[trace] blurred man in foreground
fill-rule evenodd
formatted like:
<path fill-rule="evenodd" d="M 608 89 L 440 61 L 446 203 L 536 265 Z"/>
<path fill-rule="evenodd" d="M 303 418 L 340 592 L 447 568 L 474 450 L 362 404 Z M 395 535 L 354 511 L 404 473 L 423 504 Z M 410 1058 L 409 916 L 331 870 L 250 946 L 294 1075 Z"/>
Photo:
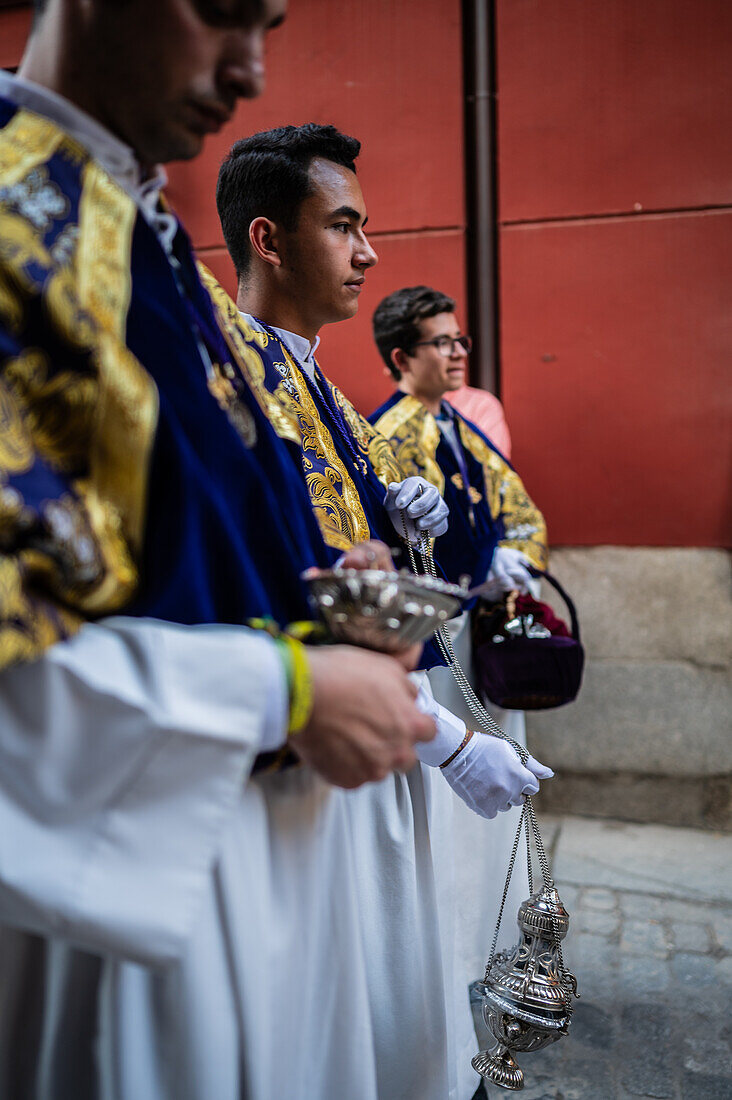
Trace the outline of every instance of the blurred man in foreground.
<path fill-rule="evenodd" d="M 414 707 L 415 690 L 395 660 L 348 647 L 317 651 L 240 625 L 266 616 L 281 624 L 308 614 L 299 570 L 332 562 L 293 464 L 244 383 L 226 319 L 202 285 L 185 231 L 161 198 L 162 161 L 191 157 L 230 116 L 237 100 L 262 90 L 264 35 L 284 17 L 284 0 L 50 0 L 39 10 L 18 78 L 0 73 L 0 910 L 5 964 L 0 1002 L 0 1094 L 14 1097 L 209 1100 L 376 1096 L 369 1017 L 356 994 L 363 972 L 354 876 L 354 840 L 345 790 L 413 765 L 415 743 L 431 738 L 435 726 Z M 312 766 L 268 776 L 264 768 L 289 749 Z"/>

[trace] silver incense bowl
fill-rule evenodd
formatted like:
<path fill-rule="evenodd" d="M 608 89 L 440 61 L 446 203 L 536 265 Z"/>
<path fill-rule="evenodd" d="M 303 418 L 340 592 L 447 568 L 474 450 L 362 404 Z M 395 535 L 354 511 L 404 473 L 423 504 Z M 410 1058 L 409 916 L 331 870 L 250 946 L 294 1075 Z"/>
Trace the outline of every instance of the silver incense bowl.
<path fill-rule="evenodd" d="M 524 1084 L 524 1075 L 512 1054 L 536 1051 L 557 1040 L 567 1033 L 571 1021 L 570 990 L 576 996 L 576 979 L 564 968 L 559 943 L 568 933 L 569 917 L 552 882 L 545 881 L 542 889 L 523 902 L 518 911 L 519 943 L 512 949 L 497 955 L 480 988 L 483 995 L 483 1019 L 497 1041 L 495 1046 L 476 1055 L 472 1060 L 473 1067 L 485 1080 L 508 1090 L 521 1090 Z"/>
<path fill-rule="evenodd" d="M 399 651 L 424 640 L 456 614 L 467 595 L 467 590 L 428 576 L 378 570 L 332 569 L 312 576 L 309 571 L 302 576 L 308 585 L 311 605 L 325 622 L 336 640 L 389 653 Z"/>

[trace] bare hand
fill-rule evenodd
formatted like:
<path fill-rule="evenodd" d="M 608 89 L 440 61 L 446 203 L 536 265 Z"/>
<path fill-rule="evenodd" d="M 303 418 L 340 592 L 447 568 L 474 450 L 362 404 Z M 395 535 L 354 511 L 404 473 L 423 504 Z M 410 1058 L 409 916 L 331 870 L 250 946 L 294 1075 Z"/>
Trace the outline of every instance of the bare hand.
<path fill-rule="evenodd" d="M 415 704 L 417 690 L 398 663 L 390 657 L 349 646 L 330 646 L 321 648 L 307 648 L 313 680 L 314 704 L 309 724 L 289 742 L 293 750 L 330 783 L 348 789 L 355 788 L 366 782 L 383 780 L 392 770 L 406 771 L 416 763 L 414 744 L 431 740 L 436 733 L 433 719 L 419 712 Z"/>
<path fill-rule="evenodd" d="M 388 546 L 379 540 L 372 539 L 357 544 L 350 550 L 343 554 L 338 563 L 338 568 L 350 568 L 359 570 L 374 569 L 394 573 L 396 569 Z"/>

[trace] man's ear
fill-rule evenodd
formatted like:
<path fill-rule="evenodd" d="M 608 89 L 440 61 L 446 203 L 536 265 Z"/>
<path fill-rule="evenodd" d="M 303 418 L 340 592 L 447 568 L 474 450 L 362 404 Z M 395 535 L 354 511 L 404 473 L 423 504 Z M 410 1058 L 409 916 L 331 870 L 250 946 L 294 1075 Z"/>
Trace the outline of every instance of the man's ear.
<path fill-rule="evenodd" d="M 278 227 L 274 222 L 264 217 L 256 217 L 249 226 L 249 241 L 254 254 L 264 262 L 274 267 L 281 267 L 282 261 L 278 246 Z"/>
<path fill-rule="evenodd" d="M 393 348 L 390 357 L 393 365 L 399 372 L 402 375 L 409 372 L 409 358 L 402 348 Z"/>

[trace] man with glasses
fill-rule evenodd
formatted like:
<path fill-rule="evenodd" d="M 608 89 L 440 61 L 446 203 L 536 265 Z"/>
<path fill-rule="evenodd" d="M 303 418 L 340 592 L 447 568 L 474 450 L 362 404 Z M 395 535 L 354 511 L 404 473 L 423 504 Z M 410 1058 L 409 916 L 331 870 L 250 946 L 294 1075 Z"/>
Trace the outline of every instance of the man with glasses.
<path fill-rule="evenodd" d="M 462 332 L 456 316 L 454 299 L 425 286 L 399 289 L 381 301 L 373 316 L 373 332 L 380 354 L 398 385 L 395 394 L 368 418 L 378 431 L 390 440 L 401 466 L 410 474 L 421 473 L 440 488 L 450 509 L 450 531 L 447 538 L 437 541 L 435 553 L 451 581 L 468 574 L 474 585 L 489 580 L 491 593 L 518 588 L 525 592 L 531 579 L 528 567 L 545 568 L 547 556 L 544 518 L 528 496 L 516 471 L 485 435 L 444 400 L 446 394 L 459 389 L 466 380 L 467 358 L 471 348 L 471 338 Z M 454 536 L 459 521 L 462 537 Z"/>
<path fill-rule="evenodd" d="M 400 289 L 382 300 L 373 315 L 373 332 L 380 354 L 398 386 L 393 396 L 369 418 L 390 441 L 405 473 L 425 475 L 441 490 L 450 509 L 449 533 L 435 541 L 435 556 L 452 581 L 467 573 L 475 586 L 485 581 L 484 596 L 497 600 L 510 589 L 526 592 L 531 581 L 530 565 L 543 570 L 547 562 L 546 528 L 542 515 L 531 500 L 514 468 L 482 431 L 458 412 L 445 398 L 465 384 L 471 341 L 457 322 L 455 300 L 425 285 Z M 481 823 L 457 806 L 455 828 L 459 842 L 456 848 L 457 873 L 463 886 L 462 911 L 468 918 L 460 933 L 464 947 L 465 981 L 476 979 L 484 962 L 486 929 L 495 921 L 512 841 L 518 822 L 518 809 L 501 815 L 491 824 L 488 844 Z M 470 722 L 469 710 L 448 669 L 435 667 L 428 676 L 436 699 L 458 716 Z M 475 682 L 467 612 L 449 625 L 455 652 L 471 683 Z M 526 745 L 524 712 L 490 708 L 496 721 L 515 740 Z M 520 848 L 506 912 L 513 913 L 526 895 L 525 854 Z M 470 897 L 472 882 L 482 886 Z"/>

